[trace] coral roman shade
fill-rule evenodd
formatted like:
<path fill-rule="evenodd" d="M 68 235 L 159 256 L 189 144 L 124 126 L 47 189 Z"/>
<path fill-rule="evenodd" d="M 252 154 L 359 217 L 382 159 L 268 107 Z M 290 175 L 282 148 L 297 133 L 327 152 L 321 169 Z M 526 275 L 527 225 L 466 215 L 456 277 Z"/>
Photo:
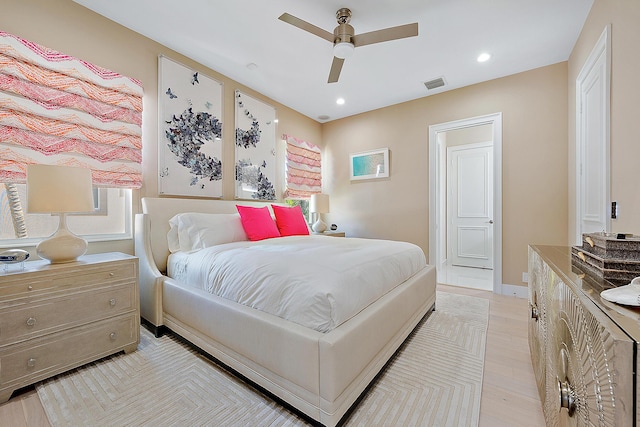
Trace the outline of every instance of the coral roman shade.
<path fill-rule="evenodd" d="M 140 188 L 142 174 L 141 161 L 142 87 L 139 81 L 46 48 L 13 35 L 0 31 L 0 183 L 26 183 L 26 168 L 28 164 L 46 164 L 82 167 L 92 169 L 93 185 L 103 187 Z"/>
<path fill-rule="evenodd" d="M 286 183 L 285 198 L 292 199 L 309 199 L 313 193 L 321 193 L 322 189 L 321 158 L 321 151 L 319 147 L 315 145 L 288 135 L 283 135 L 283 138 L 286 142 Z"/>

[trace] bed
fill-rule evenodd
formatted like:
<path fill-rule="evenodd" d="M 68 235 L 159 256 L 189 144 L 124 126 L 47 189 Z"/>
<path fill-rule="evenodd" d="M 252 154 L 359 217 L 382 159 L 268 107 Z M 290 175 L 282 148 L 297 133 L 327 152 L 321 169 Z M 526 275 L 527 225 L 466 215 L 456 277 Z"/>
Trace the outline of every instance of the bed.
<path fill-rule="evenodd" d="M 211 293 L 206 289 L 195 286 L 181 268 L 183 258 L 169 250 L 171 245 L 169 221 L 181 212 L 223 215 L 236 214 L 236 205 L 259 207 L 268 205 L 258 202 L 163 198 L 142 198 L 142 212 L 135 217 L 135 253 L 140 263 L 140 300 L 142 320 L 158 334 L 165 328 L 182 337 L 237 373 L 317 422 L 327 426 L 336 426 L 423 317 L 435 309 L 435 268 L 424 264 L 413 274 L 372 302 L 367 302 L 364 309 L 342 315 L 343 319 L 323 326 L 307 325 L 297 319 L 287 320 L 279 314 L 260 310 Z M 268 242 L 269 248 L 276 244 L 284 246 L 288 238 L 296 245 L 310 245 L 301 237 L 285 237 Z M 328 245 L 330 240 L 346 240 L 338 237 L 303 236 Z"/>

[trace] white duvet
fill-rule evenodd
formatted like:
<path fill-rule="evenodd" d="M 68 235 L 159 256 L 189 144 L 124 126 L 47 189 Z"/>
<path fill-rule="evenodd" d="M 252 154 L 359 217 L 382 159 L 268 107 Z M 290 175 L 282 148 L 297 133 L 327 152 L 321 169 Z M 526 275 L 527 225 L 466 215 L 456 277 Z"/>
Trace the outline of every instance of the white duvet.
<path fill-rule="evenodd" d="M 254 242 L 243 241 L 213 246 L 189 253 L 178 252 L 170 256 L 168 262 L 168 275 L 187 285 L 196 287 L 222 297 L 275 315 L 321 332 L 330 331 L 409 278 L 426 265 L 424 253 L 418 246 L 405 242 L 310 235 L 282 237 Z"/>

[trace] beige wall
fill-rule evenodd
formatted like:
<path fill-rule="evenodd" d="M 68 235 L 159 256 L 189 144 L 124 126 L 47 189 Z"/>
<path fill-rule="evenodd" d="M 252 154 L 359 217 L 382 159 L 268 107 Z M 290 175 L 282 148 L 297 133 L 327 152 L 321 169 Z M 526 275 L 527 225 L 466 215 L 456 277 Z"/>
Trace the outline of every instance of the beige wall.
<path fill-rule="evenodd" d="M 640 193 L 638 160 L 640 159 L 640 56 L 637 51 L 640 44 L 640 2 L 627 0 L 595 0 L 585 24 L 568 62 L 568 105 L 569 157 L 568 161 L 569 191 L 569 243 L 573 244 L 576 228 L 575 190 L 576 186 L 575 150 L 576 144 L 575 122 L 576 118 L 575 99 L 575 81 L 592 49 L 606 26 L 611 24 L 611 125 L 610 138 L 611 160 L 611 199 L 619 203 L 619 219 L 612 220 L 611 231 L 640 234 Z"/>
<path fill-rule="evenodd" d="M 140 196 L 157 196 L 157 55 L 164 54 L 224 82 L 224 199 L 233 199 L 234 134 L 233 130 L 233 91 L 240 89 L 275 106 L 278 112 L 278 134 L 287 133 L 325 147 L 324 163 L 325 191 L 331 195 L 331 212 L 324 220 L 336 223 L 351 236 L 376 237 L 415 242 L 428 252 L 428 125 L 498 112 L 503 113 L 503 283 L 521 284 L 521 273 L 527 270 L 526 257 L 528 243 L 563 244 L 568 241 L 567 165 L 571 164 L 567 155 L 568 125 L 571 130 L 567 96 L 576 66 L 594 35 L 598 35 L 609 15 L 616 15 L 620 28 L 614 25 L 614 81 L 613 91 L 615 103 L 613 126 L 616 141 L 625 140 L 625 149 L 633 145 L 638 120 L 626 120 L 637 116 L 637 106 L 630 101 L 637 93 L 626 93 L 616 81 L 629 82 L 638 74 L 638 64 L 626 71 L 627 61 L 616 61 L 616 55 L 627 54 L 639 40 L 631 11 L 638 17 L 638 7 L 597 0 L 587 26 L 569 63 L 562 63 L 374 111 L 322 125 L 162 46 L 98 15 L 69 0 L 4 0 L 0 29 L 141 80 L 145 89 L 143 127 L 144 188 L 134 193 L 134 212 L 138 212 Z M 349 182 L 348 153 L 389 146 L 391 153 L 391 176 L 385 180 Z M 640 211 L 640 199 L 631 183 L 623 183 L 624 172 L 617 172 L 614 178 L 614 196 L 620 201 L 622 214 Z M 93 244 L 89 251 L 119 250 L 132 253 L 132 241 Z M 621 171 L 631 170 L 633 159 L 618 141 L 614 146 L 614 158 L 624 166 Z M 624 41 L 615 42 L 624 33 Z"/>
<path fill-rule="evenodd" d="M 428 200 L 429 196 L 428 127 L 435 124 L 500 112 L 503 116 L 503 283 L 521 285 L 522 272 L 527 271 L 527 244 L 564 244 L 567 240 L 567 62 L 554 65 L 389 107 L 324 124 L 323 129 L 326 168 L 325 191 L 331 195 L 331 212 L 326 219 L 339 225 L 348 235 L 410 241 L 419 245 L 428 254 L 429 230 Z M 390 175 L 389 179 L 349 182 L 349 153 L 382 147 L 390 147 Z"/>
<path fill-rule="evenodd" d="M 443 132 L 443 137 L 447 147 L 454 146 L 472 144 L 492 141 L 493 137 L 493 125 L 489 124 L 481 125 L 460 129 Z"/>
<path fill-rule="evenodd" d="M 277 137 L 284 133 L 321 145 L 321 125 L 315 121 L 267 98 L 252 90 L 167 48 L 94 13 L 70 0 L 3 0 L 0 16 L 0 29 L 59 51 L 88 61 L 100 66 L 140 80 L 144 86 L 143 139 L 143 188 L 134 192 L 134 213 L 139 211 L 139 198 L 145 196 L 157 196 L 158 159 L 157 84 L 157 56 L 162 54 L 191 67 L 222 82 L 224 87 L 223 102 L 223 174 L 224 178 L 223 199 L 234 199 L 234 90 L 239 89 L 276 107 L 279 120 Z M 99 252 L 112 250 L 133 253 L 133 241 L 125 241 L 90 244 L 89 252 Z M 281 192 L 281 186 L 279 181 L 276 187 Z"/>

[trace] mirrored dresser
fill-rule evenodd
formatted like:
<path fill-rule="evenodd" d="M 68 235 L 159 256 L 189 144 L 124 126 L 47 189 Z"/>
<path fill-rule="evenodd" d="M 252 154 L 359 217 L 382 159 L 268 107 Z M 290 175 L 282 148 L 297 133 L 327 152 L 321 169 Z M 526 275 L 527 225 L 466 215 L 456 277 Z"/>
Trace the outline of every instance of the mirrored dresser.
<path fill-rule="evenodd" d="M 570 247 L 550 246 L 529 246 L 529 325 L 528 338 L 533 366 L 547 426 L 640 426 L 640 407 L 638 403 L 640 388 L 636 373 L 640 363 L 638 352 L 640 341 L 640 307 L 625 306 L 610 302 L 600 297 L 602 290 L 622 285 L 585 272 L 573 261 Z"/>

